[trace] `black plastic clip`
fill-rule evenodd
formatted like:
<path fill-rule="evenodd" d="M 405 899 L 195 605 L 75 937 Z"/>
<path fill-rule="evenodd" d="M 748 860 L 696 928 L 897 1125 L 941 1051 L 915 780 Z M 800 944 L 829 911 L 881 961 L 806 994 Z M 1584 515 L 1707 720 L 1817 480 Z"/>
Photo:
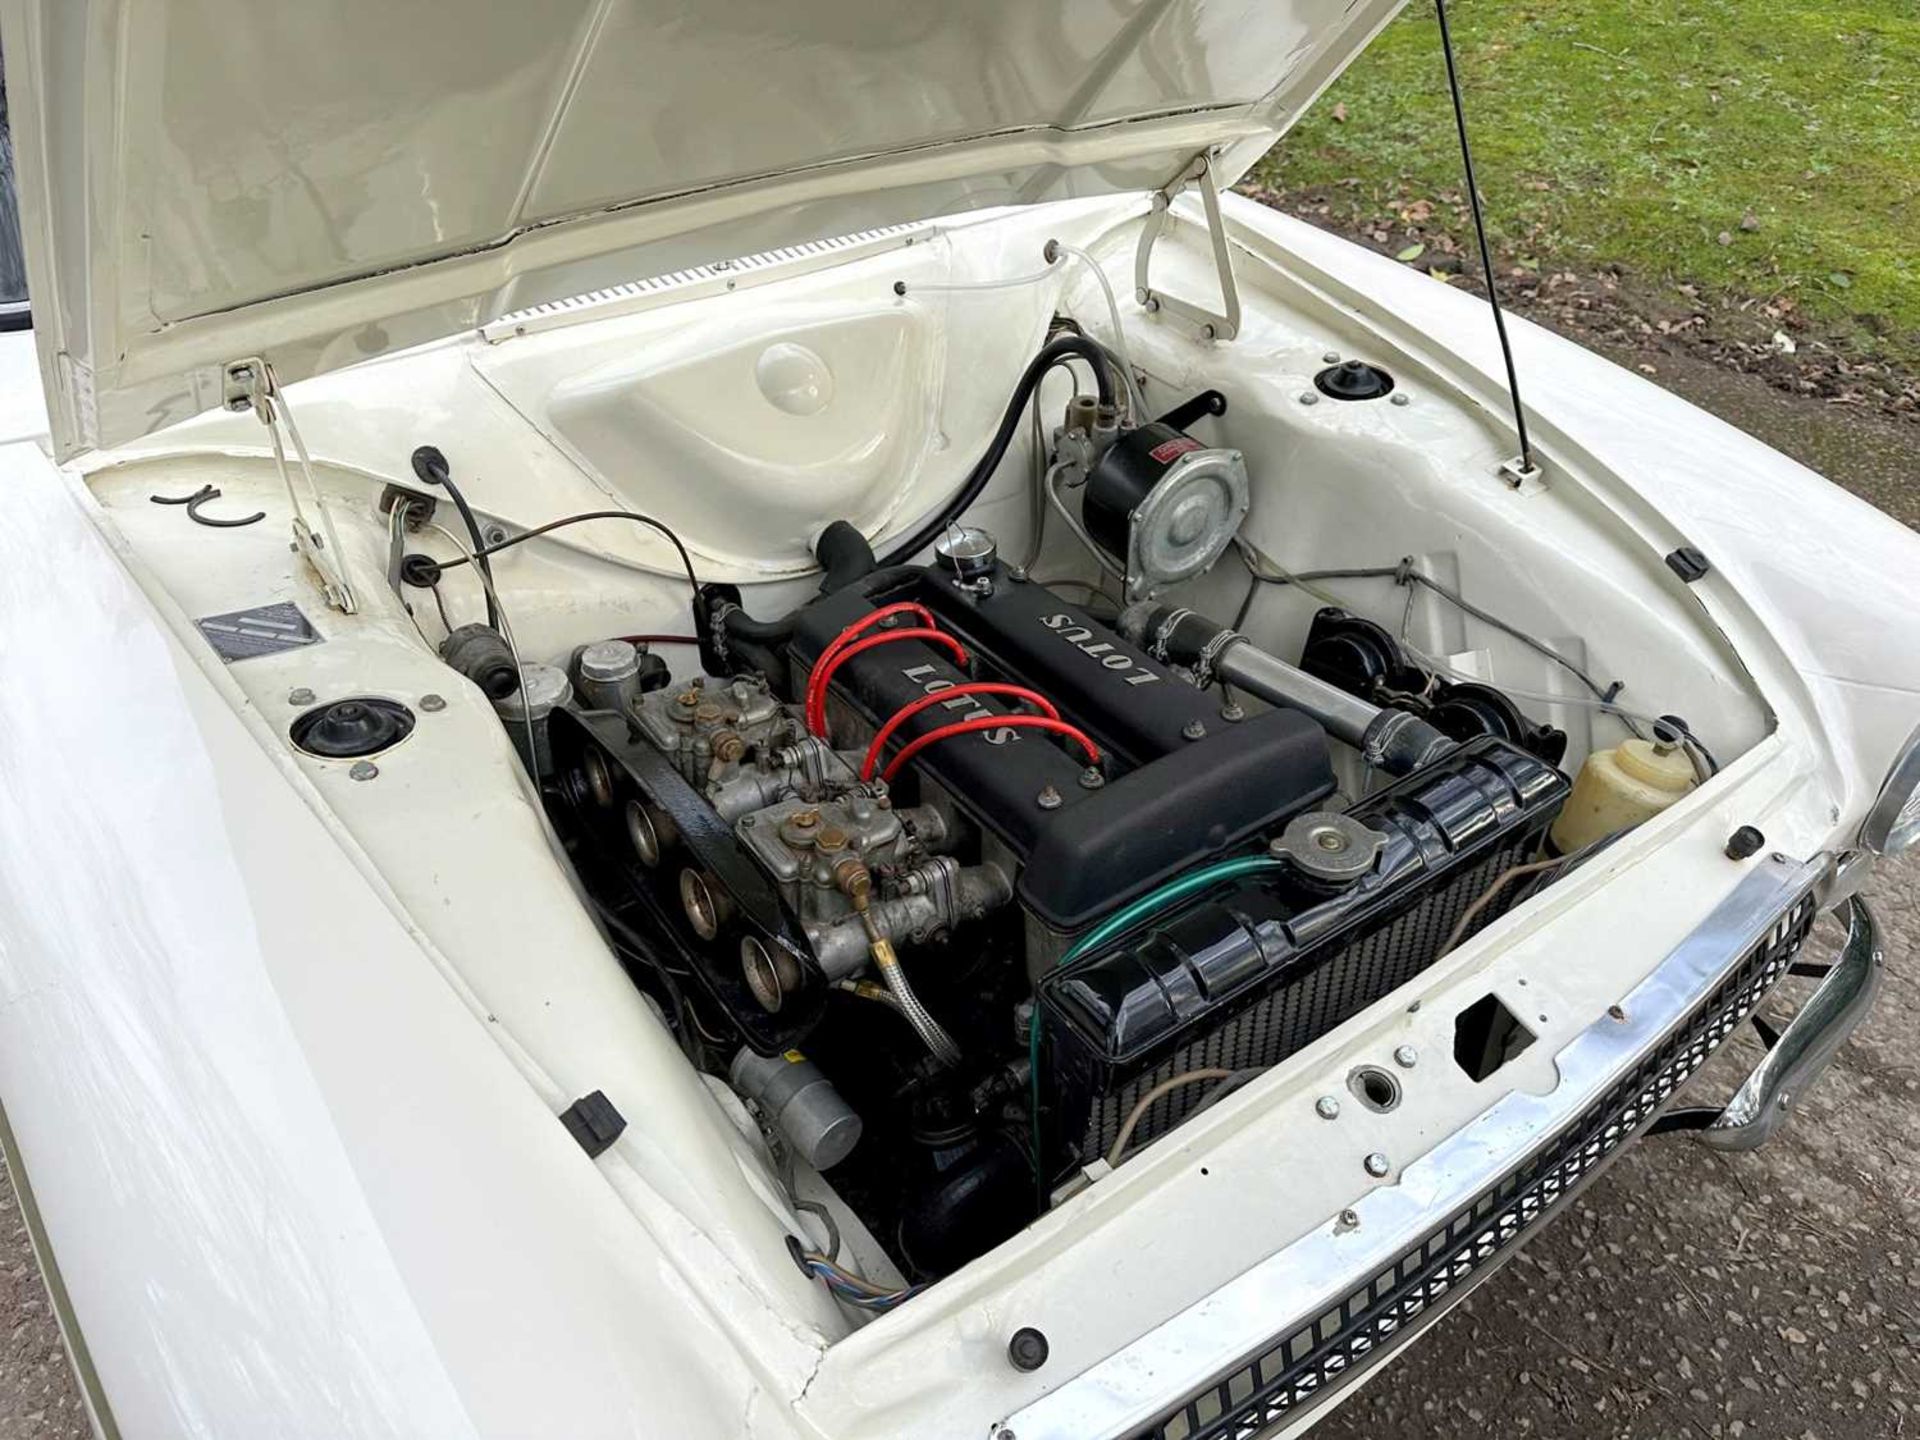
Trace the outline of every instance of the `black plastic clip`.
<path fill-rule="evenodd" d="M 613 1144 L 626 1127 L 627 1122 L 601 1090 L 595 1090 L 573 1102 L 559 1117 L 563 1125 L 590 1158 L 597 1157 Z"/>
<path fill-rule="evenodd" d="M 208 502 L 221 498 L 222 492 L 210 482 L 188 496 L 167 496 L 153 495 L 148 498 L 153 503 L 167 505 L 184 505 L 189 518 L 198 524 L 212 528 L 237 528 L 253 524 L 266 518 L 266 512 L 258 511 L 245 517 L 229 518 L 208 517 L 200 512 L 200 507 Z"/>
<path fill-rule="evenodd" d="M 1665 557 L 1665 563 L 1684 583 L 1691 584 L 1702 578 L 1710 572 L 1711 564 L 1703 552 L 1692 546 L 1681 546 Z"/>

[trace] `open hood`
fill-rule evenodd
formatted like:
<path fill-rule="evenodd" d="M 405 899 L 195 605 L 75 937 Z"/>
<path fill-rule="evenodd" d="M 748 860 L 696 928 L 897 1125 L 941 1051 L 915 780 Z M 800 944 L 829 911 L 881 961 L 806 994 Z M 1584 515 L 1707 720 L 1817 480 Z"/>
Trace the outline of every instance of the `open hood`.
<path fill-rule="evenodd" d="M 0 0 L 0 12 L 32 298 L 56 447 L 61 457 L 134 438 L 220 404 L 225 363 L 264 354 L 284 383 L 475 326 L 513 309 L 692 264 L 967 209 L 1161 187 L 1207 151 L 1223 183 L 1242 174 L 1397 9 L 1402 0 L 738 0 L 543 0 L 303 0 L 297 4 L 235 4 L 230 0 Z"/>

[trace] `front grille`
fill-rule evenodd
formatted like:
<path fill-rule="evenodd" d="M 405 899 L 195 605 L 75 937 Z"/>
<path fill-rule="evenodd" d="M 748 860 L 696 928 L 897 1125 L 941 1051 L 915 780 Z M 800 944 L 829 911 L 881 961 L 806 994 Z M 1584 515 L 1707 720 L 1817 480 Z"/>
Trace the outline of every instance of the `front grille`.
<path fill-rule="evenodd" d="M 1519 835 L 1391 920 L 1267 996 L 1117 1089 L 1094 1100 L 1082 1154 L 1104 1156 L 1139 1097 L 1170 1077 L 1200 1068 L 1216 1067 L 1232 1071 L 1271 1067 L 1419 975 L 1438 958 L 1441 945 L 1468 906 L 1484 893 L 1498 873 L 1524 859 L 1534 837 Z M 1170 1092 L 1148 1108 L 1135 1133 L 1135 1144 L 1143 1144 L 1170 1130 L 1205 1101 L 1207 1086 L 1186 1086 Z M 1515 890 L 1510 885 L 1476 916 L 1469 935 L 1502 916 Z"/>
<path fill-rule="evenodd" d="M 1332 1308 L 1279 1338 L 1262 1353 L 1213 1383 L 1159 1420 L 1134 1434 L 1141 1440 L 1251 1440 L 1315 1400 L 1504 1256 L 1653 1118 L 1735 1028 L 1748 1018 L 1787 969 L 1812 927 L 1817 908 L 1810 894 L 1796 901 L 1719 987 L 1700 1003 L 1670 1037 L 1529 1160 Z"/>

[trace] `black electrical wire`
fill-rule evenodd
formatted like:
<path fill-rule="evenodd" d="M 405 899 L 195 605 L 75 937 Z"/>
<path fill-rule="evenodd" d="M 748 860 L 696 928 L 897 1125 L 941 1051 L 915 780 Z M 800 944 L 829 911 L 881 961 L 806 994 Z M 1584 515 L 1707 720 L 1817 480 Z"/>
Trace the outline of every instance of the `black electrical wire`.
<path fill-rule="evenodd" d="M 668 539 L 678 554 L 697 606 L 700 584 L 689 554 L 681 540 L 671 528 L 657 519 L 631 511 L 604 510 L 579 513 L 551 521 L 507 538 L 497 543 L 476 548 L 474 554 L 484 568 L 490 556 L 561 528 L 588 521 L 609 519 L 626 520 L 650 527 Z M 443 570 L 467 563 L 464 557 L 442 563 Z"/>
<path fill-rule="evenodd" d="M 1115 403 L 1113 364 L 1104 347 L 1084 336 L 1068 334 L 1050 341 L 1034 356 L 1021 375 L 991 441 L 957 493 L 931 517 L 899 541 L 877 563 L 883 568 L 902 564 L 921 551 L 977 501 L 998 468 L 1025 413 L 1032 393 L 1051 366 L 1069 356 L 1081 356 L 1092 366 L 1100 404 L 1111 408 Z"/>
<path fill-rule="evenodd" d="M 437 580 L 429 588 L 441 621 L 450 636 L 454 628 L 447 610 Z"/>
<path fill-rule="evenodd" d="M 1243 630 L 1250 614 L 1263 577 L 1258 574 L 1245 552 L 1241 551 L 1241 558 L 1249 573 L 1249 582 L 1231 626 L 1235 631 Z"/>
<path fill-rule="evenodd" d="M 658 955 L 646 939 L 604 902 L 589 897 L 608 932 L 613 947 L 618 955 L 646 968 L 666 993 L 673 1010 L 675 1037 L 683 1052 L 696 1068 L 704 1067 L 700 1038 L 706 1034 L 673 971 Z"/>
<path fill-rule="evenodd" d="M 486 550 L 485 540 L 474 513 L 460 488 L 452 478 L 450 465 L 443 453 L 436 447 L 428 445 L 416 448 L 411 457 L 411 465 L 417 477 L 424 483 L 444 488 L 452 500 L 471 538 L 474 554 L 480 557 L 480 567 L 489 583 L 485 586 L 486 624 L 497 630 L 499 626 L 499 612 L 493 593 L 491 567 L 485 562 Z"/>

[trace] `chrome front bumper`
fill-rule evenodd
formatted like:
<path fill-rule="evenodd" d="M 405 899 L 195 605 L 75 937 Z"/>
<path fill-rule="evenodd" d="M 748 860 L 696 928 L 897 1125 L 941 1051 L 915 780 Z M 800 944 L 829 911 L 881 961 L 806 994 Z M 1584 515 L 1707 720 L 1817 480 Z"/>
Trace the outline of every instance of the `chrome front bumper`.
<path fill-rule="evenodd" d="M 1661 1114 L 1675 1093 L 1787 974 L 1813 924 L 1831 868 L 1824 857 L 1801 865 L 1776 856 L 1759 861 L 1725 901 L 1638 986 L 1557 1055 L 1560 1082 L 1546 1095 L 1513 1092 L 1355 1205 L 993 1428 L 1025 1440 L 1249 1440 L 1293 1423 L 1469 1292 Z M 1877 985 L 1879 954 L 1871 915 L 1855 900 L 1846 903 L 1850 938 L 1822 986 L 1729 1105 L 1694 1127 L 1727 1149 L 1760 1144 L 1865 1014 Z"/>
<path fill-rule="evenodd" d="M 1880 985 L 1884 961 L 1876 922 L 1867 904 L 1856 896 L 1845 901 L 1838 909 L 1849 927 L 1838 957 L 1825 971 L 1820 985 L 1779 1035 L 1769 1037 L 1768 1052 L 1725 1106 L 1671 1111 L 1656 1124 L 1659 1129 L 1697 1131 L 1701 1142 L 1724 1151 L 1754 1150 L 1770 1138 L 1870 1011 Z"/>

